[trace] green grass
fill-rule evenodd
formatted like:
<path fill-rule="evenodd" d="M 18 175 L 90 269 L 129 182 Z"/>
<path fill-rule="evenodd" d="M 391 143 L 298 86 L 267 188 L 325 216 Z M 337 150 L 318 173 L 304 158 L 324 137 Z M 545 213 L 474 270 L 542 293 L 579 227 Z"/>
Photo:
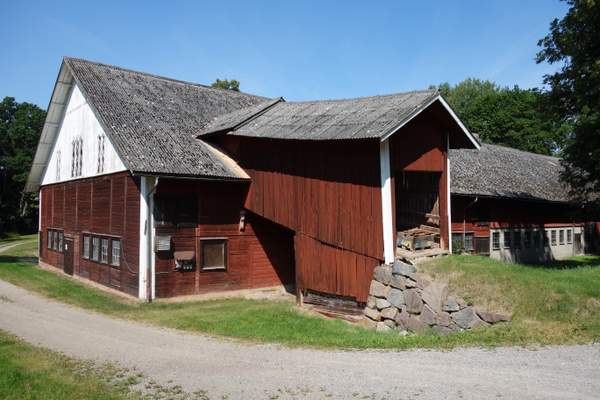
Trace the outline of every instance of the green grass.
<path fill-rule="evenodd" d="M 33 264 L 20 261 L 13 253 L 24 254 L 28 253 L 18 247 L 0 255 L 0 278 L 53 299 L 112 316 L 189 331 L 256 342 L 280 343 L 291 346 L 307 346 L 325 348 L 376 348 L 403 349 L 423 347 L 430 348 L 450 348 L 458 346 L 483 346 L 573 343 L 586 343 L 600 339 L 600 258 L 580 258 L 546 268 L 504 264 L 486 258 L 466 256 L 455 256 L 439 259 L 424 265 L 423 269 L 450 282 L 451 286 L 468 300 L 494 310 L 515 312 L 511 323 L 445 336 L 427 335 L 402 337 L 396 334 L 385 334 L 368 331 L 341 321 L 322 318 L 308 313 L 287 302 L 235 299 L 173 303 L 158 302 L 146 304 L 111 295 L 55 273 L 40 269 Z"/>
<path fill-rule="evenodd" d="M 133 399 L 140 397 L 129 390 L 137 381 L 137 376 L 128 374 L 125 370 L 108 365 L 96 366 L 92 363 L 79 361 L 48 350 L 32 346 L 0 330 L 0 398 L 6 400 L 28 399 L 63 400 L 95 399 L 102 400 Z"/>

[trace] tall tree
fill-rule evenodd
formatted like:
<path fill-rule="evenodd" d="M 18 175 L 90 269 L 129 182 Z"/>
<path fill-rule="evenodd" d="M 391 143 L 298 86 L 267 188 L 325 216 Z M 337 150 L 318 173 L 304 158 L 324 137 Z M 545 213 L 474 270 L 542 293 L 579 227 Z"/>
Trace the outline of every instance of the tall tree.
<path fill-rule="evenodd" d="M 211 85 L 212 87 L 230 90 L 236 91 L 240 92 L 240 82 L 234 79 L 230 80 L 226 79 L 220 80 L 222 79 L 216 79 Z"/>
<path fill-rule="evenodd" d="M 491 81 L 469 78 L 452 87 L 446 82 L 436 87 L 470 130 L 478 134 L 483 141 L 512 147 L 542 154 L 551 154 L 557 152 L 563 144 L 566 129 L 547 113 L 543 107 L 543 96 L 538 91 L 521 89 L 516 86 L 512 88 L 502 87 Z"/>
<path fill-rule="evenodd" d="M 600 200 L 598 196 L 600 192 L 600 0 L 565 0 L 570 7 L 562 20 L 556 19 L 551 22 L 549 34 L 537 43 L 542 49 L 537 55 L 537 63 L 546 62 L 561 65 L 556 73 L 545 75 L 544 82 L 548 87 L 548 103 L 564 120 L 572 123 L 573 128 L 563 152 L 565 168 L 564 179 L 571 184 L 574 193 L 589 205 L 600 209 Z"/>
<path fill-rule="evenodd" d="M 16 102 L 13 97 L 5 97 L 0 104 L 0 235 L 10 230 L 18 230 L 24 232 L 33 231 L 37 222 L 35 217 L 37 212 L 37 206 L 34 197 L 23 193 L 23 191 L 39 137 L 44 123 L 46 112 L 33 104 Z"/>

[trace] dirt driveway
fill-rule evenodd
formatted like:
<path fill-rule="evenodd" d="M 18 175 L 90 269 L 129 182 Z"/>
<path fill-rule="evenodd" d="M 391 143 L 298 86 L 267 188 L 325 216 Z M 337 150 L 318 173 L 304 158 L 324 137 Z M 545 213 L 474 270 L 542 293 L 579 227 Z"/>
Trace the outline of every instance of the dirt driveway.
<path fill-rule="evenodd" d="M 0 280 L 0 329 L 14 333 L 29 342 L 81 358 L 115 362 L 127 367 L 135 367 L 159 382 L 179 384 L 187 391 L 206 390 L 211 399 L 283 399 L 288 398 L 309 399 L 332 398 L 355 399 L 365 398 L 382 399 L 596 399 L 600 397 L 600 345 L 543 348 L 536 350 L 506 348 L 494 350 L 462 349 L 447 352 L 435 351 L 327 351 L 304 349 L 289 349 L 273 345 L 253 345 L 177 332 L 114 319 L 44 299 Z"/>

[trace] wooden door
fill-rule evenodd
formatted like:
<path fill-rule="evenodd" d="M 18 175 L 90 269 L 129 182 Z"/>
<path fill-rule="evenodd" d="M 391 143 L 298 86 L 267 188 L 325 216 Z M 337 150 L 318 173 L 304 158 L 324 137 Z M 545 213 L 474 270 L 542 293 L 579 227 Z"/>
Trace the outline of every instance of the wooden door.
<path fill-rule="evenodd" d="M 582 252 L 582 248 L 581 237 L 582 237 L 581 233 L 575 233 L 574 235 L 573 246 L 573 250 L 575 255 L 581 254 Z"/>
<path fill-rule="evenodd" d="M 64 246 L 63 253 L 64 257 L 63 268 L 64 273 L 69 275 L 73 275 L 74 253 L 74 242 L 72 238 L 64 237 Z"/>

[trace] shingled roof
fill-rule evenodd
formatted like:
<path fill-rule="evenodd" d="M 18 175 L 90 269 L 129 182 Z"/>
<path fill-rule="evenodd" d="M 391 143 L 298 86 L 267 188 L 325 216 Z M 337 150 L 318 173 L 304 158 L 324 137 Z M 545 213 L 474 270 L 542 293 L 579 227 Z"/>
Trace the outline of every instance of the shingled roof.
<path fill-rule="evenodd" d="M 294 102 L 280 102 L 267 109 L 258 116 L 241 125 L 230 124 L 229 129 L 232 135 L 255 137 L 283 139 L 325 140 L 346 139 L 382 138 L 438 97 L 439 93 L 433 90 L 411 92 L 350 99 Z M 224 116 L 208 125 L 200 134 L 210 134 L 228 127 L 223 123 L 228 117 Z M 237 122 L 236 118 L 231 116 L 231 122 Z"/>
<path fill-rule="evenodd" d="M 458 149 L 450 150 L 451 174 L 451 194 L 466 195 L 557 202 L 569 202 L 570 198 L 567 186 L 560 180 L 561 164 L 558 158 L 531 153 L 497 145 L 482 144 L 480 150 L 464 149 Z"/>

